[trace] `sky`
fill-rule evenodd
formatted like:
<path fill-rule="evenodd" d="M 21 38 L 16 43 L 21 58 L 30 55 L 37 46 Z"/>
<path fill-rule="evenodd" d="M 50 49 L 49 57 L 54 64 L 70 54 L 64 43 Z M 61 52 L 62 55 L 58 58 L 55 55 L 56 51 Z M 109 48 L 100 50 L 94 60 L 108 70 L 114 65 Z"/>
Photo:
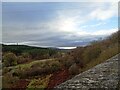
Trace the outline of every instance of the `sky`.
<path fill-rule="evenodd" d="M 2 42 L 6 44 L 15 44 L 13 43 L 23 44 L 42 47 L 64 47 L 73 48 L 78 46 L 85 45 L 94 40 L 99 40 L 97 39 L 103 38 L 110 35 L 118 30 L 118 3 L 116 2 L 3 2 L 2 5 Z"/>

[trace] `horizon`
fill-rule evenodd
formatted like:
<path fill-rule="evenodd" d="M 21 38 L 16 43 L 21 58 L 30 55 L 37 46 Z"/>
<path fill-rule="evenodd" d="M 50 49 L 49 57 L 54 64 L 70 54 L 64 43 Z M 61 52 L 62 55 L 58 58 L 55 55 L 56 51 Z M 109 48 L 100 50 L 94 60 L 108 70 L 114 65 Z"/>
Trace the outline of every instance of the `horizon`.
<path fill-rule="evenodd" d="M 36 47 L 45 48 L 51 48 L 64 49 L 73 49 L 77 48 L 77 46 L 75 47 L 60 47 L 50 46 L 52 47 L 48 46 L 40 46 L 30 45 L 26 45 L 26 46 Z M 26 44 L 13 43 L 1 43 L 4 45 L 17 45 L 15 46 L 20 45 L 24 45 Z"/>

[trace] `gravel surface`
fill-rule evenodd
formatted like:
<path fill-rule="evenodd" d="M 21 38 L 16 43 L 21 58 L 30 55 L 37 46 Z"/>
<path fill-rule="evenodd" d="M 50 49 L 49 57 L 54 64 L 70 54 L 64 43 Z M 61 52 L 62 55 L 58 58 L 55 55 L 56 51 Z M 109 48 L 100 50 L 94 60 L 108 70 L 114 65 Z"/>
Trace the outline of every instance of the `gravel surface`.
<path fill-rule="evenodd" d="M 92 89 L 97 90 L 95 89 L 99 90 L 98 89 L 102 90 L 100 89 L 104 90 L 102 89 L 107 90 L 118 90 L 118 83 L 119 79 L 118 74 L 118 55 L 115 56 L 109 59 L 103 63 L 100 64 L 96 66 L 91 69 L 89 69 L 89 70 L 82 73 L 67 81 L 61 84 L 54 88 L 55 90 L 59 90 L 57 89 L 62 90 L 94 90 Z"/>

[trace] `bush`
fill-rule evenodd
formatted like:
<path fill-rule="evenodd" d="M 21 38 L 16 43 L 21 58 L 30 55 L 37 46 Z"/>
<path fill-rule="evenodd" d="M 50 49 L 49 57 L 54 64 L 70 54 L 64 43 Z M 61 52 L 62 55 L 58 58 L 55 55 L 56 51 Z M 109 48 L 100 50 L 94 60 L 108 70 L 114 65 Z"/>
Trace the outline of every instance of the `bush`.
<path fill-rule="evenodd" d="M 17 63 L 20 64 L 24 63 L 24 57 L 22 56 L 18 56 L 18 58 Z"/>
<path fill-rule="evenodd" d="M 22 53 L 19 57 L 18 55 L 18 64 L 22 64 L 27 62 L 31 59 L 29 53 L 24 53 L 26 52 Z"/>
<path fill-rule="evenodd" d="M 22 56 L 18 56 L 17 62 L 18 64 L 22 64 L 28 62 L 28 59 Z"/>
<path fill-rule="evenodd" d="M 21 70 L 16 70 L 18 71 L 14 72 L 14 75 L 19 77 L 22 78 L 26 78 L 34 76 L 42 75 L 49 70 L 45 70 L 44 68 L 29 68 L 31 69 Z"/>
<path fill-rule="evenodd" d="M 25 70 L 21 70 L 21 69 L 16 70 L 13 74 L 15 75 L 13 76 L 17 76 L 21 78 L 26 78 L 34 76 L 43 75 L 49 74 L 54 72 L 60 70 L 60 63 L 56 62 L 52 62 L 52 63 L 49 64 L 51 65 L 45 65 L 44 67 L 36 66 L 29 68 Z M 38 64 L 37 63 L 37 65 L 38 65 Z"/>
<path fill-rule="evenodd" d="M 79 69 L 77 65 L 75 64 L 74 64 L 69 68 L 69 72 L 71 75 L 75 75 L 79 73 Z"/>
<path fill-rule="evenodd" d="M 101 50 L 100 46 L 97 46 L 93 45 L 88 47 L 87 47 L 83 53 L 83 63 L 86 64 L 93 60 L 97 58 L 101 52 Z"/>
<path fill-rule="evenodd" d="M 61 69 L 61 65 L 59 61 L 53 61 L 49 63 L 49 65 L 50 67 L 49 66 L 51 73 L 52 73 Z"/>
<path fill-rule="evenodd" d="M 10 66 L 18 65 L 17 64 L 17 58 L 15 54 L 10 52 L 8 53 L 6 53 L 3 57 L 3 65 L 7 67 Z"/>
<path fill-rule="evenodd" d="M 49 81 L 49 80 L 52 75 L 50 75 L 52 74 L 48 75 L 45 77 L 31 80 L 31 81 L 27 87 L 28 90 L 33 88 L 33 89 L 37 88 L 41 90 L 45 90 L 43 89 L 47 88 Z"/>
<path fill-rule="evenodd" d="M 7 67 L 4 67 L 2 70 L 2 75 L 3 75 L 11 71 L 11 69 Z"/>
<path fill-rule="evenodd" d="M 29 52 L 28 54 L 27 52 L 25 53 L 26 52 L 22 53 L 22 56 L 25 58 L 30 58 Z"/>
<path fill-rule="evenodd" d="M 61 62 L 63 66 L 67 68 L 68 68 L 76 61 L 74 61 L 72 56 L 68 55 L 67 55 L 64 57 L 60 58 L 59 62 L 60 60 L 60 64 Z"/>
<path fill-rule="evenodd" d="M 71 52 L 71 56 L 73 56 L 73 60 L 74 60 L 76 64 L 84 64 L 82 63 L 83 57 L 82 55 L 84 51 L 84 47 L 79 47 L 75 49 Z"/>
<path fill-rule="evenodd" d="M 20 79 L 17 77 L 13 77 L 12 73 L 9 73 L 5 74 L 2 78 L 2 84 L 3 88 L 11 88 L 11 86 L 12 86 Z"/>
<path fill-rule="evenodd" d="M 98 58 L 95 59 L 90 62 L 86 65 L 85 70 L 86 70 L 96 65 L 101 63 L 115 55 L 119 53 L 118 50 L 119 52 L 118 48 L 119 48 L 117 44 L 113 44 L 115 45 L 111 45 L 107 48 L 102 51 Z"/>
<path fill-rule="evenodd" d="M 110 58 L 115 55 L 119 53 L 118 50 L 118 45 L 116 44 L 112 45 L 110 45 L 112 46 L 106 49 L 107 50 L 102 51 L 98 58 L 95 60 L 101 62 Z"/>

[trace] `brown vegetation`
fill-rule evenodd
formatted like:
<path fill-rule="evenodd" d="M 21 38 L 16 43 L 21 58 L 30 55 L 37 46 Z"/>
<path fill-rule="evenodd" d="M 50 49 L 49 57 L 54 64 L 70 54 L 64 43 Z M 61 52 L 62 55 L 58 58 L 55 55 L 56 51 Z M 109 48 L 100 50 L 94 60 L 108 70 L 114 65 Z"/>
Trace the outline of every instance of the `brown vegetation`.
<path fill-rule="evenodd" d="M 120 37 L 118 37 L 118 34 L 120 34 L 120 31 L 119 31 L 104 39 L 105 40 L 91 42 L 91 44 L 87 46 L 83 47 L 78 47 L 75 49 L 68 52 L 65 52 L 50 50 L 47 51 L 46 49 L 41 51 L 41 49 L 30 49 L 30 51 L 26 49 L 26 51 L 17 52 L 17 50 L 9 47 L 7 50 L 9 49 L 14 52 L 11 52 L 5 51 L 7 49 L 3 48 L 5 49 L 3 54 L 3 78 L 4 82 L 3 83 L 3 87 L 7 87 L 11 88 L 13 85 L 14 84 L 20 84 L 17 86 L 21 85 L 23 85 L 18 82 L 22 82 L 26 84 L 20 87 L 23 87 L 28 88 L 28 86 L 31 87 L 37 87 L 37 85 L 34 86 L 34 84 L 42 84 L 39 86 L 46 88 L 52 88 L 77 74 L 82 72 L 102 62 L 119 53 L 120 53 L 120 52 L 118 49 L 120 46 Z M 45 59 L 43 58 L 47 58 L 45 61 L 39 60 L 36 59 Z M 30 83 L 26 81 L 27 80 L 31 81 L 30 82 Z M 47 59 L 49 58 L 52 58 L 52 60 Z M 41 79 L 42 76 L 46 76 L 42 78 Z M 40 83 L 37 82 L 40 81 Z"/>

